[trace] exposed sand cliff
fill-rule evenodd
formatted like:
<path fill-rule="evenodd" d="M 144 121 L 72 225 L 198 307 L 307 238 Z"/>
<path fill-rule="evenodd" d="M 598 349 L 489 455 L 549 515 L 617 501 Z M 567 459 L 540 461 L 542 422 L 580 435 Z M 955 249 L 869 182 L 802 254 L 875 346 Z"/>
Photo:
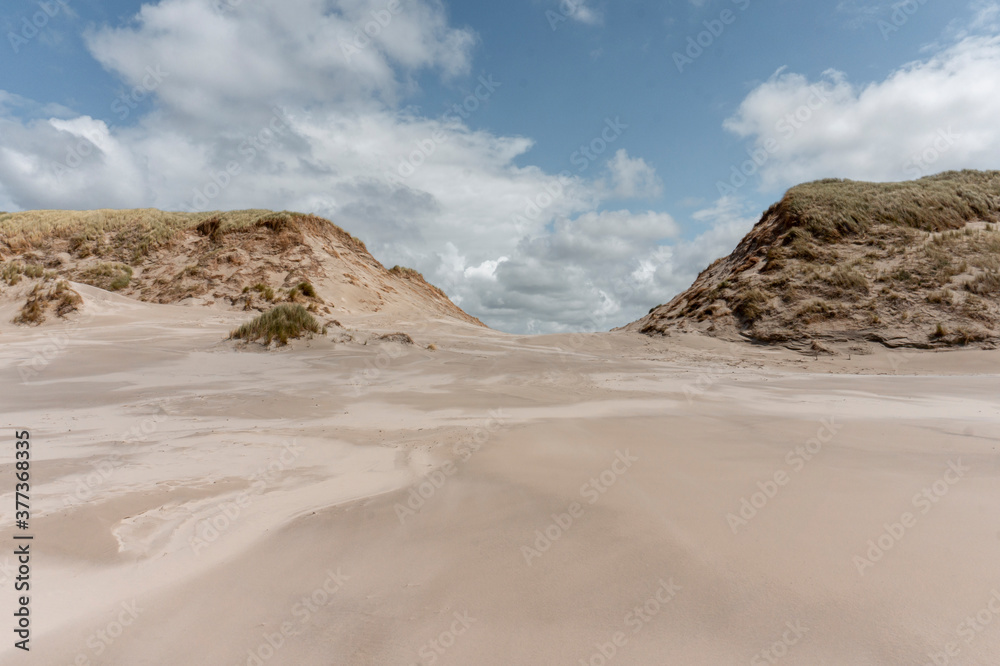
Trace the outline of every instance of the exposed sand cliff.
<path fill-rule="evenodd" d="M 840 344 L 862 349 L 869 343 L 923 348 L 972 344 L 994 346 L 1000 331 L 1000 172 L 950 172 L 912 182 L 877 184 L 836 180 L 818 181 L 793 188 L 771 208 L 731 254 L 707 267 L 689 289 L 625 328 L 653 335 L 692 329 L 718 337 L 818 348 Z"/>
<path fill-rule="evenodd" d="M 34 211 L 0 215 L 0 259 L 3 263 L 0 288 L 7 297 L 37 302 L 26 323 L 37 323 L 72 310 L 58 282 L 65 280 L 88 284 L 147 302 L 203 305 L 242 310 L 264 310 L 281 301 L 299 301 L 316 313 L 375 315 L 373 322 L 389 323 L 394 319 L 447 318 L 482 326 L 479 320 L 465 313 L 416 271 L 398 266 L 388 270 L 367 251 L 365 244 L 327 220 L 311 215 L 261 210 L 192 214 L 145 209 L 113 211 Z"/>

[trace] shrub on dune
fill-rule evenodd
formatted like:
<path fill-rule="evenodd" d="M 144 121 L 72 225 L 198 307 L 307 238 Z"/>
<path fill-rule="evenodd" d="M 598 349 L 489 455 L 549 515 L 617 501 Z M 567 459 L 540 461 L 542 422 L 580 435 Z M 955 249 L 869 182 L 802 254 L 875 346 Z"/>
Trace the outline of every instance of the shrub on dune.
<path fill-rule="evenodd" d="M 288 340 L 301 337 L 308 333 L 320 333 L 322 329 L 318 322 L 302 305 L 283 303 L 260 315 L 231 332 L 230 338 L 251 341 L 262 341 L 266 346 L 276 339 L 281 346 L 287 344 Z"/>

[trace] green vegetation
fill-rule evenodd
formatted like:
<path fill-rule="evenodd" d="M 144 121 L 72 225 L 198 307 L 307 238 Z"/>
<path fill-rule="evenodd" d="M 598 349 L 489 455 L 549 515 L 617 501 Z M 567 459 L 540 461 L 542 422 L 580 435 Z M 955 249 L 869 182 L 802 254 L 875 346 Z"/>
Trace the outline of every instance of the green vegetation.
<path fill-rule="evenodd" d="M 301 224 L 322 224 L 331 226 L 344 241 L 364 247 L 362 243 L 328 221 L 315 216 L 286 211 L 251 210 L 195 213 L 167 212 L 153 209 L 78 211 L 44 210 L 0 214 L 0 246 L 4 245 L 16 252 L 42 247 L 53 237 L 71 240 L 71 250 L 81 257 L 96 254 L 103 256 L 110 250 L 120 257 L 127 260 L 141 257 L 173 240 L 185 231 L 194 230 L 216 241 L 226 234 L 264 227 L 276 232 L 297 228 Z"/>
<path fill-rule="evenodd" d="M 763 291 L 757 288 L 750 288 L 742 291 L 737 295 L 735 305 L 732 309 L 735 314 L 748 322 L 756 321 L 766 310 L 766 305 L 769 299 L 769 295 Z"/>
<path fill-rule="evenodd" d="M 302 281 L 290 289 L 288 295 L 289 300 L 294 300 L 297 294 L 301 294 L 306 297 L 314 299 L 318 298 L 316 291 L 312 284 L 306 281 Z"/>
<path fill-rule="evenodd" d="M 124 264 L 112 262 L 104 262 L 85 270 L 78 281 L 109 291 L 118 291 L 128 286 L 133 274 L 132 268 Z"/>
<path fill-rule="evenodd" d="M 82 298 L 72 289 L 66 281 L 60 281 L 46 290 L 45 283 L 36 284 L 31 291 L 25 304 L 13 321 L 15 324 L 26 325 L 37 325 L 42 323 L 50 306 L 54 305 L 57 316 L 62 317 L 78 309 L 82 302 Z"/>
<path fill-rule="evenodd" d="M 846 266 L 842 265 L 835 268 L 826 279 L 829 284 L 838 289 L 863 293 L 867 293 L 869 289 L 868 280 L 862 275 L 853 269 Z"/>
<path fill-rule="evenodd" d="M 411 268 L 395 265 L 388 271 L 393 275 L 406 278 L 423 280 L 422 274 Z"/>
<path fill-rule="evenodd" d="M 251 341 L 261 341 L 267 346 L 276 339 L 280 345 L 286 345 L 290 339 L 298 338 L 308 333 L 321 333 L 321 327 L 315 318 L 301 305 L 283 303 L 260 315 L 231 332 L 230 338 Z"/>
<path fill-rule="evenodd" d="M 14 286 L 21 280 L 22 276 L 30 278 L 38 278 L 47 276 L 43 266 L 36 264 L 21 264 L 17 262 L 3 263 L 0 269 L 0 279 L 9 286 Z"/>
<path fill-rule="evenodd" d="M 735 331 L 762 342 L 801 340 L 818 335 L 838 337 L 867 336 L 877 340 L 883 330 L 913 346 L 961 345 L 977 342 L 1000 344 L 1000 172 L 961 171 L 900 183 L 869 183 L 827 179 L 794 187 L 764 215 L 731 256 L 715 261 L 690 288 L 668 304 L 652 310 L 641 331 L 659 334 L 683 319 L 687 323 L 710 322 L 697 329 L 724 336 Z M 712 305 L 722 299 L 729 310 Z"/>
<path fill-rule="evenodd" d="M 275 294 L 273 289 L 267 285 L 262 283 L 258 283 L 249 288 L 257 292 L 267 301 L 272 303 L 275 299 Z"/>
<path fill-rule="evenodd" d="M 817 239 L 829 241 L 862 233 L 873 226 L 882 224 L 897 225 L 932 232 L 962 228 L 968 221 L 982 219 L 991 220 L 1000 215 L 1000 171 L 984 172 L 968 171 L 948 172 L 914 181 L 895 183 L 872 183 L 834 179 L 823 180 L 798 186 L 788 191 L 782 200 L 771 209 L 769 213 L 781 211 L 797 226 Z"/>

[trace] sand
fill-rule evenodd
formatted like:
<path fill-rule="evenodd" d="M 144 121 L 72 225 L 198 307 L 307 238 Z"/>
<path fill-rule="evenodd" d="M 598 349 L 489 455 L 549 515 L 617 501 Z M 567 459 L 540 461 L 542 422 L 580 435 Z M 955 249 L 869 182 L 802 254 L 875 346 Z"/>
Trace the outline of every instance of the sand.
<path fill-rule="evenodd" d="M 363 344 L 375 319 L 342 319 L 357 342 L 299 341 L 279 351 L 240 350 L 222 338 L 247 315 L 208 308 L 145 304 L 76 284 L 86 301 L 83 316 L 34 328 L 12 327 L 13 305 L 0 308 L 3 475 L 0 484 L 0 605 L 13 626 L 13 430 L 29 428 L 32 444 L 31 653 L 15 650 L 10 629 L 0 651 L 2 664 L 458 665 L 563 664 L 1000 664 L 1000 351 L 888 352 L 830 357 L 720 342 L 696 335 L 651 339 L 634 333 L 525 337 L 448 322 L 397 322 L 418 344 Z"/>

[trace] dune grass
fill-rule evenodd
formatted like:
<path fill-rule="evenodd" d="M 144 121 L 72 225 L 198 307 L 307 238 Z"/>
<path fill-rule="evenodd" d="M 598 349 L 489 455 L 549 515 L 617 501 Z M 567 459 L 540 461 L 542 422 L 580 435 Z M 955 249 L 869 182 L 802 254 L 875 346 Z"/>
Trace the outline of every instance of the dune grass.
<path fill-rule="evenodd" d="M 82 303 L 80 295 L 71 288 L 68 282 L 60 280 L 48 288 L 45 286 L 52 283 L 46 282 L 36 284 L 13 322 L 20 325 L 39 325 L 45 320 L 48 309 L 53 306 L 58 317 L 64 317 L 71 312 L 77 311 Z"/>
<path fill-rule="evenodd" d="M 133 274 L 132 268 L 123 264 L 112 262 L 103 262 L 86 270 L 79 279 L 82 282 L 109 291 L 118 291 L 128 286 Z"/>
<path fill-rule="evenodd" d="M 790 189 L 772 211 L 782 210 L 802 229 L 818 239 L 829 241 L 862 233 L 875 225 L 886 224 L 899 225 L 929 232 L 938 232 L 963 227 L 968 221 L 981 219 L 991 221 L 1000 217 L 1000 171 L 966 171 L 947 172 L 913 181 L 893 183 L 876 183 L 831 179 L 807 183 Z"/>
<path fill-rule="evenodd" d="M 15 252 L 44 247 L 49 239 L 58 238 L 69 240 L 74 251 L 78 248 L 86 248 L 95 242 L 106 243 L 119 250 L 119 254 L 128 257 L 141 257 L 172 240 L 185 231 L 194 230 L 215 240 L 228 233 L 264 226 L 277 232 L 294 225 L 295 220 L 306 219 L 329 224 L 347 240 L 352 238 L 348 234 L 328 221 L 308 215 L 289 211 L 278 212 L 256 209 L 223 212 L 217 211 L 195 213 L 162 211 L 154 209 L 113 210 L 104 209 L 89 211 L 40 210 L 0 214 L 0 246 L 5 245 Z"/>
<path fill-rule="evenodd" d="M 260 315 L 231 332 L 230 339 L 242 339 L 248 341 L 262 341 L 266 346 L 276 339 L 281 346 L 287 344 L 289 340 L 301 337 L 309 333 L 320 333 L 322 329 L 318 322 L 302 305 L 283 303 Z"/>

